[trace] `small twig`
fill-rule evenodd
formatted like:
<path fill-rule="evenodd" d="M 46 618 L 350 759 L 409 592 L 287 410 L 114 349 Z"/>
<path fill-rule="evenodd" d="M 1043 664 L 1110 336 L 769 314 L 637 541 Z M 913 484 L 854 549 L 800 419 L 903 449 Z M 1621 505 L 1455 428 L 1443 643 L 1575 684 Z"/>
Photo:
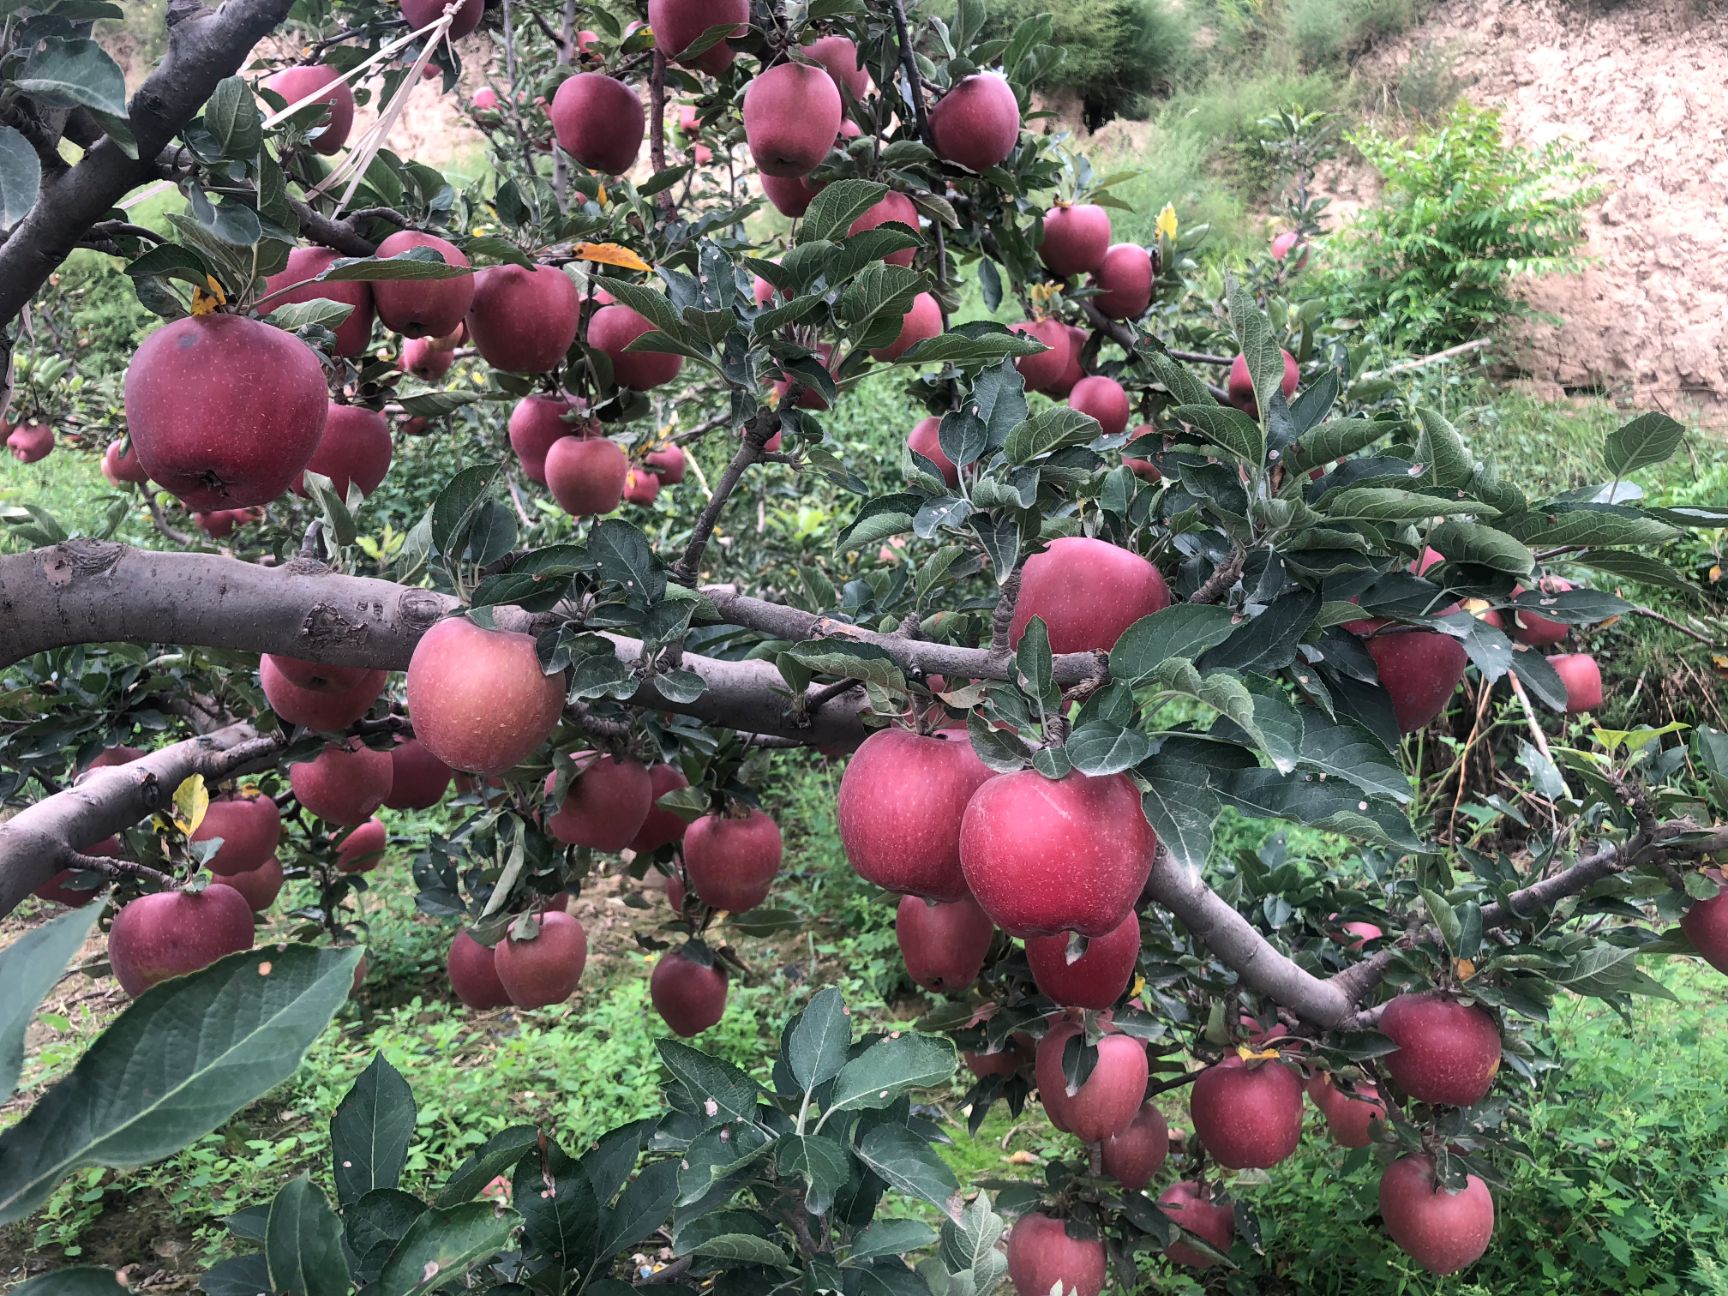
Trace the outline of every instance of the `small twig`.
<path fill-rule="evenodd" d="M 1240 577 L 1246 558 L 1245 550 L 1237 549 L 1219 565 L 1188 601 L 1193 604 L 1210 604 L 1220 602 Z"/>
<path fill-rule="evenodd" d="M 193 542 L 191 535 L 180 531 L 169 523 L 160 506 L 153 491 L 147 489 L 144 493 L 147 507 L 155 528 L 166 538 L 177 545 L 190 546 Z"/>
<path fill-rule="evenodd" d="M 1377 370 L 1367 371 L 1357 376 L 1357 381 L 1364 381 L 1419 369 L 1485 349 L 1492 344 L 1490 339 L 1483 338 L 1474 340 L 1432 354 L 1391 365 Z"/>
<path fill-rule="evenodd" d="M 746 471 L 763 456 L 765 445 L 779 425 L 778 413 L 770 410 L 761 412 L 745 433 L 740 448 L 726 468 L 701 514 L 684 553 L 672 570 L 673 579 L 684 586 L 695 586 L 702 558 L 724 508 Z"/>
<path fill-rule="evenodd" d="M 1208 364 L 1222 366 L 1230 366 L 1235 362 L 1233 357 L 1171 349 L 1167 353 L 1174 359 L 1187 363 Z"/>
<path fill-rule="evenodd" d="M 908 83 L 907 88 L 916 123 L 919 139 L 933 148 L 934 144 L 913 45 L 908 26 L 903 0 L 890 0 L 898 36 L 900 59 Z"/>
<path fill-rule="evenodd" d="M 1009 650 L 1009 640 L 1012 623 L 1021 587 L 1022 572 L 1016 570 L 1004 584 L 997 604 L 992 614 L 991 651 L 997 654 L 1006 654 Z"/>
<path fill-rule="evenodd" d="M 300 558 L 310 560 L 319 558 L 323 528 L 322 519 L 315 519 L 310 523 L 305 532 L 298 553 Z"/>
<path fill-rule="evenodd" d="M 651 167 L 657 176 L 667 168 L 666 153 L 665 106 L 666 92 L 666 57 L 657 48 L 652 55 L 650 82 L 651 101 L 649 118 L 651 131 L 650 144 Z M 663 189 L 658 196 L 657 202 L 663 222 L 671 218 L 675 209 L 675 200 L 670 190 Z"/>
<path fill-rule="evenodd" d="M 1708 647 L 1716 647 L 1720 641 L 1703 634 L 1665 615 L 1643 606 L 1635 606 L 1632 610 L 1634 614 L 1650 618 L 1675 630 Z"/>
<path fill-rule="evenodd" d="M 74 851 L 68 854 L 68 867 L 77 870 L 94 870 L 114 880 L 133 879 L 144 879 L 154 882 L 165 889 L 177 889 L 179 884 L 174 877 L 160 871 L 132 861 L 114 858 L 92 856 Z"/>
<path fill-rule="evenodd" d="M 829 701 L 853 690 L 861 685 L 861 681 L 854 679 L 846 679 L 824 686 L 809 694 L 806 700 L 807 711 L 813 712 Z"/>

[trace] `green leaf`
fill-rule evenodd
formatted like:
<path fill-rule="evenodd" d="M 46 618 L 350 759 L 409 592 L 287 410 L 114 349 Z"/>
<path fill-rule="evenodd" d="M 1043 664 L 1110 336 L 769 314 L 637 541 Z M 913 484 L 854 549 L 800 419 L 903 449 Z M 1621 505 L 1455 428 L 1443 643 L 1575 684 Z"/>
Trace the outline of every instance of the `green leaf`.
<path fill-rule="evenodd" d="M 0 229 L 10 229 L 24 219 L 36 202 L 41 186 L 41 164 L 38 155 L 21 133 L 11 126 L 0 126 Z"/>
<path fill-rule="evenodd" d="M 354 1257 L 353 1275 L 359 1284 L 364 1286 L 376 1280 L 385 1263 L 419 1215 L 428 1209 L 425 1203 L 412 1195 L 397 1189 L 381 1189 L 368 1194 L 344 1209 L 346 1239 Z M 256 1296 L 259 1289 L 255 1289 L 240 1296 Z"/>
<path fill-rule="evenodd" d="M 21 1121 L 0 1135 L 0 1224 L 19 1220 L 40 1204 L 63 1177 L 88 1164 L 120 1168 L 147 1164 L 180 1150 L 288 1076 L 349 995 L 361 948 L 331 949 L 274 945 L 228 957 L 200 972 L 161 983 L 144 993 L 93 1043 L 68 1076 L 53 1086 Z"/>
<path fill-rule="evenodd" d="M 0 1102 L 12 1096 L 23 1067 L 27 1029 L 36 1010 L 89 935 L 105 907 L 99 903 L 91 903 L 69 911 L 26 932 L 0 952 L 0 985 L 6 988 L 0 999 Z"/>
<path fill-rule="evenodd" d="M 315 277 L 316 282 L 393 282 L 455 279 L 474 275 L 474 267 L 450 265 L 432 248 L 414 248 L 392 257 L 344 258 L 333 262 L 330 267 Z"/>
<path fill-rule="evenodd" d="M 845 1149 L 833 1139 L 817 1135 L 792 1135 L 784 1136 L 775 1146 L 775 1165 L 783 1177 L 802 1179 L 806 1186 L 805 1208 L 813 1215 L 826 1215 L 832 1207 L 836 1196 L 850 1180 L 850 1167 Z"/>
<path fill-rule="evenodd" d="M 1158 838 L 1178 865 L 1191 871 L 1203 870 L 1210 853 L 1213 825 L 1220 815 L 1219 800 L 1204 773 L 1174 763 L 1154 761 L 1140 772 L 1146 788 L 1142 795 L 1142 809 Z"/>
<path fill-rule="evenodd" d="M 643 532 L 631 523 L 617 519 L 607 519 L 596 524 L 591 531 L 588 552 L 598 562 L 605 577 L 623 588 L 629 601 L 638 606 L 658 600 L 664 592 L 668 580 Z"/>
<path fill-rule="evenodd" d="M 555 1258 L 566 1271 L 580 1271 L 590 1267 L 596 1258 L 596 1242 L 603 1212 L 594 1187 L 583 1167 L 554 1143 L 549 1142 L 540 1155 L 525 1155 L 517 1165 L 512 1178 L 512 1199 L 521 1214 L 526 1235 L 538 1251 Z M 635 1147 L 629 1147 L 634 1162 Z"/>
<path fill-rule="evenodd" d="M 129 1289 L 120 1285 L 116 1270 L 107 1267 L 77 1266 L 54 1270 L 31 1279 L 12 1289 L 12 1296 L 127 1296 Z"/>
<path fill-rule="evenodd" d="M 1227 608 L 1206 604 L 1179 604 L 1142 618 L 1131 625 L 1118 639 L 1110 654 L 1109 668 L 1112 679 L 1133 686 L 1151 679 L 1160 664 L 1170 658 L 1191 659 L 1228 638 L 1234 629 L 1232 613 Z"/>
<path fill-rule="evenodd" d="M 887 185 L 871 181 L 850 179 L 833 182 L 825 187 L 816 195 L 807 211 L 797 240 L 798 244 L 842 240 L 854 222 L 885 196 L 888 191 Z"/>
<path fill-rule="evenodd" d="M 127 115 L 125 78 L 119 66 L 95 40 L 51 38 L 32 49 L 15 78 L 14 85 L 19 91 L 60 107 L 86 107 L 106 116 L 124 120 Z"/>
<path fill-rule="evenodd" d="M 902 691 L 907 688 L 903 671 L 886 650 L 873 645 L 850 643 L 834 639 L 820 639 L 794 645 L 786 654 L 816 674 L 855 679 Z"/>
<path fill-rule="evenodd" d="M 888 1106 L 904 1090 L 933 1087 L 952 1078 L 957 1064 L 954 1047 L 945 1039 L 909 1033 L 879 1039 L 845 1065 L 838 1075 L 828 1102 L 828 1116 L 837 1111 Z"/>
<path fill-rule="evenodd" d="M 1230 322 L 1253 383 L 1260 415 L 1264 419 L 1270 415 L 1275 395 L 1281 399 L 1284 370 L 1283 353 L 1269 321 L 1245 286 L 1233 276 L 1228 276 L 1226 286 Z M 1260 452 L 1248 461 L 1258 465 L 1264 457 L 1264 442 L 1262 438 Z"/>
<path fill-rule="evenodd" d="M 954 1174 L 931 1145 L 903 1126 L 884 1121 L 869 1128 L 854 1148 L 854 1153 L 863 1164 L 893 1189 L 945 1209 L 949 1198 L 959 1190 Z"/>
<path fill-rule="evenodd" d="M 785 1252 L 764 1237 L 742 1233 L 728 1233 L 706 1239 L 692 1249 L 691 1254 L 738 1265 L 763 1265 L 783 1269 L 791 1267 Z"/>
<path fill-rule="evenodd" d="M 1144 353 L 1158 380 L 1170 393 L 1177 406 L 1204 407 L 1216 403 L 1206 385 L 1186 368 L 1160 349 Z"/>
<path fill-rule="evenodd" d="M 787 1038 L 787 1064 L 796 1082 L 807 1092 L 833 1078 L 845 1064 L 851 1041 L 851 1022 L 842 997 L 837 989 L 827 987 L 817 992 L 792 1023 Z"/>
<path fill-rule="evenodd" d="M 263 140 L 262 119 L 253 93 L 244 80 L 238 77 L 228 77 L 218 83 L 204 109 L 204 125 L 221 144 L 224 157 L 237 161 L 246 161 L 255 157 L 261 148 Z"/>
<path fill-rule="evenodd" d="M 1069 446 L 1086 444 L 1102 434 L 1096 419 L 1066 405 L 1051 405 L 1013 429 L 1003 447 L 1004 453 L 1012 464 L 1023 464 Z"/>
<path fill-rule="evenodd" d="M 1083 773 L 1096 777 L 1122 772 L 1138 765 L 1152 754 L 1151 740 L 1137 730 L 1109 723 L 1085 723 L 1075 729 L 1062 748 L 1072 766 Z"/>
<path fill-rule="evenodd" d="M 291 333 L 313 326 L 334 330 L 352 314 L 355 308 L 351 303 L 341 303 L 328 299 L 321 298 L 279 305 L 263 318 L 266 323 Z"/>
<path fill-rule="evenodd" d="M 1050 647 L 1047 628 L 1042 616 L 1033 616 L 1023 633 L 1016 651 L 1016 671 L 1021 686 L 1025 693 L 1042 707 L 1054 707 L 1060 703 L 1060 692 L 1055 683 L 1053 658 Z"/>
<path fill-rule="evenodd" d="M 755 1082 L 736 1067 L 677 1041 L 662 1039 L 655 1043 L 663 1064 L 712 1123 L 753 1119 L 760 1090 Z"/>
<path fill-rule="evenodd" d="M 476 517 L 503 471 L 503 460 L 496 463 L 477 464 L 462 470 L 439 492 L 431 508 L 431 536 L 434 549 L 441 554 L 451 557 L 462 549 Z"/>
<path fill-rule="evenodd" d="M 873 262 L 863 270 L 845 287 L 839 303 L 839 313 L 846 325 L 847 335 L 856 345 L 864 347 L 885 347 L 898 337 L 914 298 L 925 288 L 924 275 L 912 268 Z"/>
<path fill-rule="evenodd" d="M 1319 712 L 1311 712 L 1306 715 L 1300 759 L 1303 764 L 1335 778 L 1341 778 L 1368 793 L 1388 796 L 1400 802 L 1410 801 L 1412 793 L 1410 777 L 1390 756 L 1383 745 L 1365 728 L 1351 720 L 1329 719 Z"/>
<path fill-rule="evenodd" d="M 1178 406 L 1172 412 L 1173 416 L 1196 430 L 1236 458 L 1247 464 L 1258 465 L 1264 460 L 1266 451 L 1264 430 L 1258 422 L 1240 410 L 1213 403 Z"/>
<path fill-rule="evenodd" d="M 976 1293 L 992 1293 L 1007 1274 L 1007 1261 L 996 1246 L 1007 1228 L 1006 1220 L 994 1211 L 987 1193 L 981 1191 L 958 1215 L 946 1219 L 942 1225 L 940 1249 L 941 1262 L 950 1274 L 970 1275 Z"/>
<path fill-rule="evenodd" d="M 379 1052 L 344 1097 L 331 1120 L 331 1141 L 337 1199 L 345 1206 L 377 1188 L 397 1188 L 407 1157 L 418 1111 L 409 1085 Z"/>
<path fill-rule="evenodd" d="M 1638 950 L 1605 944 L 1593 945 L 1583 951 L 1558 980 L 1576 994 L 1605 998 L 1629 994 L 1638 994 L 1678 1001 L 1676 995 L 1660 982 L 1643 973 L 1637 966 Z"/>
<path fill-rule="evenodd" d="M 1462 932 L 1462 925 L 1454 909 L 1443 897 L 1426 888 L 1421 888 L 1420 893 L 1431 920 L 1438 929 L 1448 949 L 1456 954 Z"/>
<path fill-rule="evenodd" d="M 496 1177 L 515 1164 L 538 1143 L 538 1131 L 533 1125 L 511 1126 L 494 1135 L 454 1173 L 436 1199 L 436 1206 L 449 1207 L 469 1201 Z"/>
<path fill-rule="evenodd" d="M 1460 515 L 1497 516 L 1497 511 L 1478 501 L 1467 499 L 1448 499 L 1390 487 L 1353 487 L 1330 493 L 1319 502 L 1318 509 L 1333 520 L 1348 519 L 1378 522 L 1419 520 L 1424 518 Z"/>
<path fill-rule="evenodd" d="M 1665 414 L 1650 412 L 1639 416 L 1607 436 L 1605 451 L 1605 461 L 1609 472 L 1617 479 L 1640 469 L 1660 464 L 1668 460 L 1684 441 L 1685 427 Z"/>
<path fill-rule="evenodd" d="M 343 1296 L 352 1289 L 342 1246 L 342 1226 L 322 1191 L 303 1174 L 284 1185 L 273 1200 L 268 1219 L 264 1248 L 272 1292 L 295 1296 Z"/>
<path fill-rule="evenodd" d="M 1528 548 L 1502 531 L 1476 522 L 1458 519 L 1449 519 L 1432 530 L 1427 537 L 1428 545 L 1442 554 L 1451 562 L 1481 566 L 1515 576 L 1527 576 L 1534 566 L 1534 557 Z"/>
<path fill-rule="evenodd" d="M 1401 431 L 1404 425 L 1400 422 L 1372 420 L 1363 418 L 1341 418 L 1317 427 L 1301 438 L 1294 450 L 1298 466 L 1304 468 L 1324 465 L 1353 454 L 1393 433 Z"/>
<path fill-rule="evenodd" d="M 1422 471 L 1417 480 L 1421 485 L 1450 490 L 1461 489 L 1470 484 L 1474 471 L 1474 465 L 1468 450 L 1455 428 L 1436 410 L 1422 405 L 1416 411 L 1420 428 L 1415 458 Z"/>
<path fill-rule="evenodd" d="M 873 1222 L 856 1237 L 848 1257 L 848 1263 L 854 1264 L 880 1257 L 902 1256 L 925 1249 L 937 1241 L 937 1232 L 925 1223 L 915 1219 L 889 1218 Z"/>
<path fill-rule="evenodd" d="M 1663 588 L 1687 591 L 1693 591 L 1696 587 L 1670 565 L 1647 555 L 1629 551 L 1607 550 L 1588 550 L 1574 555 L 1574 561 L 1597 570 L 1642 584 Z"/>
<path fill-rule="evenodd" d="M 627 1185 L 616 1204 L 604 1213 L 595 1249 L 596 1258 L 602 1261 L 642 1241 L 664 1225 L 677 1197 L 677 1160 L 669 1159 L 649 1164 Z"/>
<path fill-rule="evenodd" d="M 895 363 L 910 365 L 919 365 L 933 363 L 951 363 L 962 367 L 994 363 L 1005 358 L 1016 358 L 1036 354 L 1043 350 L 1042 344 L 1022 335 L 1005 332 L 991 332 L 978 336 L 969 336 L 959 331 L 950 331 L 939 336 L 918 342 L 902 355 Z"/>
<path fill-rule="evenodd" d="M 1629 509 L 1604 505 L 1581 505 L 1536 509 L 1505 520 L 1501 527 L 1515 539 L 1547 548 L 1582 546 L 1658 546 L 1678 537 L 1680 531 Z"/>
<path fill-rule="evenodd" d="M 371 1296 L 420 1296 L 462 1280 L 470 1268 L 506 1248 L 521 1219 L 515 1210 L 501 1209 L 488 1202 L 473 1202 L 445 1210 L 429 1210 L 417 1217 L 384 1266 L 376 1283 L 367 1289 Z"/>

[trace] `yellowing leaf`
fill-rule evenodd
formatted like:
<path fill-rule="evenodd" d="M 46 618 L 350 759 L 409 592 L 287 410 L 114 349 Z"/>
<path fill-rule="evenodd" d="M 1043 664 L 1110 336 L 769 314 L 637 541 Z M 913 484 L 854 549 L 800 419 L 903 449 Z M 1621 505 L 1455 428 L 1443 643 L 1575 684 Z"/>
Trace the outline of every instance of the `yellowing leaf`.
<path fill-rule="evenodd" d="M 184 835 L 188 837 L 197 830 L 205 818 L 210 802 L 209 792 L 201 775 L 194 774 L 182 782 L 174 793 L 170 806 L 170 813 L 174 826 Z"/>
<path fill-rule="evenodd" d="M 620 245 L 608 243 L 582 243 L 575 246 L 574 257 L 600 264 L 644 272 L 651 271 L 652 267 L 634 252 Z"/>
<path fill-rule="evenodd" d="M 1237 1052 L 1240 1059 L 1244 1062 L 1277 1060 L 1280 1056 L 1278 1049 L 1255 1050 L 1246 1045 L 1238 1045 Z"/>
<path fill-rule="evenodd" d="M 1156 233 L 1162 239 L 1173 242 L 1176 238 L 1179 230 L 1179 221 L 1173 206 L 1167 203 L 1159 214 L 1156 224 Z"/>
<path fill-rule="evenodd" d="M 194 316 L 201 316 L 213 313 L 221 307 L 227 304 L 226 294 L 219 282 L 212 276 L 207 275 L 206 281 L 209 286 L 208 292 L 201 286 L 194 285 L 191 312 Z"/>
<path fill-rule="evenodd" d="M 1475 976 L 1477 969 L 1476 963 L 1469 959 L 1457 959 L 1454 965 L 1454 972 L 1460 981 L 1467 981 Z"/>

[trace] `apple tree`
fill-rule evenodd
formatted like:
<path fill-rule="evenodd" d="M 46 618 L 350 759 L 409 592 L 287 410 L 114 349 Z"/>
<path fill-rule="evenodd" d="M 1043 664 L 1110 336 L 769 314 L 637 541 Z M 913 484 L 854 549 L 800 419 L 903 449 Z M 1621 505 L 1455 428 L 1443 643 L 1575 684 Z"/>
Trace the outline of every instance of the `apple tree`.
<path fill-rule="evenodd" d="M 1563 650 L 1575 629 L 1649 612 L 1625 591 L 1685 586 L 1659 551 L 1728 510 L 1644 506 L 1636 480 L 1681 446 L 1681 424 L 1644 414 L 1606 438 L 1598 483 L 1545 499 L 1361 354 L 1286 294 L 1292 264 L 1246 267 L 1206 294 L 1190 257 L 1203 233 L 1161 216 L 1155 247 L 1113 239 L 1114 185 L 1033 111 L 1059 56 L 1043 17 L 993 35 L 983 0 L 935 16 L 906 1 L 173 0 L 164 58 L 132 95 L 90 30 L 114 5 L 44 0 L 0 7 L 0 300 L 18 457 L 60 452 L 99 455 L 116 492 L 109 531 L 144 506 L 161 543 L 73 535 L 44 507 L 15 510 L 1 570 L 1 915 L 38 896 L 49 916 L 1 951 L 0 1082 L 16 1088 L 31 1013 L 91 935 L 132 1005 L 0 1140 L 0 1224 L 28 1217 L 73 1170 L 165 1158 L 286 1077 L 365 973 L 358 908 L 386 840 L 378 810 L 447 816 L 412 870 L 419 909 L 449 921 L 448 992 L 471 1013 L 562 1005 L 583 977 L 587 936 L 565 903 L 601 868 L 665 887 L 676 914 L 652 940 L 665 1114 L 612 1131 L 503 1130 L 427 1200 L 401 1187 L 415 1111 L 408 1082 L 379 1057 L 333 1115 L 334 1165 L 231 1221 L 238 1253 L 205 1276 L 206 1292 L 426 1292 L 451 1283 L 603 1296 L 635 1289 L 1093 1295 L 1150 1267 L 1222 1268 L 1260 1237 L 1231 1173 L 1274 1169 L 1296 1149 L 1311 1097 L 1352 1176 L 1377 1181 L 1381 1225 L 1420 1267 L 1447 1274 L 1483 1255 L 1554 997 L 1663 994 L 1639 957 L 1695 953 L 1728 971 L 1728 902 L 1719 891 L 1728 746 L 1718 733 L 1594 726 L 1604 689 L 1593 657 Z M 907 971 L 933 998 L 915 1031 L 859 1032 L 834 989 L 813 994 L 750 1074 L 685 1044 L 721 1019 L 745 940 L 784 925 L 772 770 L 804 747 L 847 761 L 835 813 L 846 858 L 894 904 Z M 78 248 L 116 259 L 157 323 L 113 383 L 73 373 L 45 338 L 58 268 Z M 1039 1179 L 962 1186 L 938 1155 L 924 1090 L 970 1114 L 1037 1101 L 1074 1149 Z M 410 93 L 426 79 L 465 99 L 491 165 L 465 184 L 391 148 Z M 888 374 L 925 409 L 895 462 L 856 453 L 832 429 L 860 385 Z M 1221 816 L 1319 826 L 1360 847 L 1348 869 L 1214 846 Z M 1466 776 L 1490 704 L 1522 715 L 1517 798 L 1471 794 Z M 743 520 L 752 491 L 835 524 L 794 540 Z M 107 1288 L 109 1275 L 77 1268 L 33 1279 L 33 1293 Z M 174 190 L 164 233 L 128 219 L 129 199 Z M 316 897 L 260 938 L 286 876 Z M 1193 1134 L 1174 1149 L 1158 1100 L 1186 1103 Z"/>

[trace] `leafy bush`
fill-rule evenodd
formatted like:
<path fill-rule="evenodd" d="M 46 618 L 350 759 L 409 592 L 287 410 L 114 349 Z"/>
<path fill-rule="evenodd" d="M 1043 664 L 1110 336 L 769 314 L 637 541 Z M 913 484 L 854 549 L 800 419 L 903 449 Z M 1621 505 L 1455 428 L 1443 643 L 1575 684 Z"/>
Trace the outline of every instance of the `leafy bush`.
<path fill-rule="evenodd" d="M 1335 250 L 1333 273 L 1323 283 L 1334 313 L 1359 320 L 1370 338 L 1390 347 L 1421 352 L 1441 349 L 1489 333 L 1508 317 L 1525 311 L 1512 292 L 1516 277 L 1572 270 L 1581 264 L 1576 250 L 1582 238 L 1582 212 L 1595 193 L 1581 185 L 1584 169 L 1558 144 L 1532 151 L 1503 141 L 1497 113 L 1465 104 L 1435 129 L 1409 138 L 1393 138 L 1368 128 L 1348 138 L 1383 178 L 1381 198 L 1358 218 Z"/>

